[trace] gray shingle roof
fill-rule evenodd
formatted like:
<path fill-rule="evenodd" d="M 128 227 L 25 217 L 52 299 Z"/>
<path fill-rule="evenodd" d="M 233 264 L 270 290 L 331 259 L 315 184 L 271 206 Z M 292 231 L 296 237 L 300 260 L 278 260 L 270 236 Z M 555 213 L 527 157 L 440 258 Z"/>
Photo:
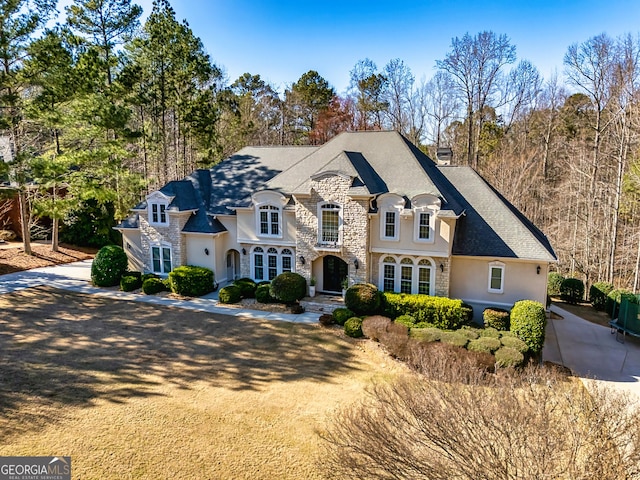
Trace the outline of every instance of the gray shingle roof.
<path fill-rule="evenodd" d="M 519 258 L 544 261 L 556 261 L 556 256 L 549 242 L 542 232 L 470 167 L 447 167 L 439 167 L 439 169 L 458 192 L 460 196 L 459 200 L 466 212 L 457 222 L 452 252 L 455 255 Z"/>

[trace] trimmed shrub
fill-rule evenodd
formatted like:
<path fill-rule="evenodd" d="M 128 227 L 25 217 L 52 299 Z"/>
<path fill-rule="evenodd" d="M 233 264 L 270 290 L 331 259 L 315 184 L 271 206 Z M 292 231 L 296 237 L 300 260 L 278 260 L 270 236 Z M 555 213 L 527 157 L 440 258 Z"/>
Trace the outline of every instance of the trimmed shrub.
<path fill-rule="evenodd" d="M 122 276 L 127 270 L 128 259 L 125 252 L 121 247 L 114 245 L 107 245 L 98 251 L 92 263 L 91 270 L 91 279 L 94 285 L 102 287 L 108 287 L 118 285 Z"/>
<path fill-rule="evenodd" d="M 154 273 L 144 273 L 141 278 L 143 282 L 148 279 L 151 278 L 156 278 L 156 279 L 160 278 L 159 275 L 158 275 Z"/>
<path fill-rule="evenodd" d="M 412 328 L 409 333 L 410 337 L 423 342 L 435 342 L 440 340 L 442 335 L 443 331 L 434 327 L 429 328 Z"/>
<path fill-rule="evenodd" d="M 366 317 L 363 321 L 362 326 L 363 335 L 369 338 L 374 341 L 379 341 L 386 331 L 388 327 L 391 323 L 391 319 L 379 315 Z"/>
<path fill-rule="evenodd" d="M 467 325 L 471 325 L 473 322 L 473 308 L 472 306 L 468 304 L 463 302 L 462 305 L 463 323 Z"/>
<path fill-rule="evenodd" d="M 270 291 L 270 282 L 265 283 L 267 284 L 263 284 L 257 285 L 255 292 L 255 297 L 258 302 L 264 304 L 273 303 L 277 300 L 271 296 Z"/>
<path fill-rule="evenodd" d="M 162 279 L 156 278 L 147 278 L 142 284 L 142 289 L 145 294 L 149 295 L 156 294 L 163 291 L 166 291 L 166 287 Z"/>
<path fill-rule="evenodd" d="M 623 289 L 615 289 L 608 293 L 606 304 L 606 310 L 609 315 L 613 315 L 618 313 L 623 298 L 629 301 L 633 303 L 637 303 L 636 297 L 631 291 Z"/>
<path fill-rule="evenodd" d="M 353 312 L 347 308 L 341 307 L 335 309 L 332 313 L 335 323 L 339 325 L 343 326 L 348 319 L 355 316 L 354 312 Z"/>
<path fill-rule="evenodd" d="M 550 296 L 560 296 L 561 292 L 560 288 L 563 280 L 566 278 L 559 273 L 555 272 L 551 272 L 548 274 L 547 289 L 547 294 Z"/>
<path fill-rule="evenodd" d="M 521 366 L 524 362 L 524 354 L 515 349 L 508 347 L 502 347 L 495 352 L 496 366 L 499 367 L 517 367 Z"/>
<path fill-rule="evenodd" d="M 256 298 L 257 285 L 252 279 L 248 278 L 241 278 L 234 281 L 233 284 L 241 289 L 242 298 Z"/>
<path fill-rule="evenodd" d="M 491 327 L 497 330 L 501 331 L 505 331 L 509 330 L 509 312 L 503 309 L 499 308 L 490 308 L 486 308 L 483 312 L 484 327 Z"/>
<path fill-rule="evenodd" d="M 363 336 L 362 326 L 363 320 L 358 317 L 351 317 L 345 322 L 344 327 L 344 331 L 347 336 L 354 338 L 358 338 Z"/>
<path fill-rule="evenodd" d="M 523 354 L 524 354 L 528 351 L 528 347 L 526 343 L 519 338 L 514 336 L 503 336 L 500 340 L 501 344 L 505 347 L 513 348 Z"/>
<path fill-rule="evenodd" d="M 462 307 L 462 301 L 451 299 L 444 297 L 436 297 L 419 294 L 400 294 L 385 292 L 383 294 L 385 315 L 391 318 L 396 318 L 402 315 L 410 315 L 416 319 L 416 323 L 424 322 L 428 322 L 436 327 L 449 330 L 454 330 L 462 326 L 465 317 Z"/>
<path fill-rule="evenodd" d="M 347 289 L 345 296 L 345 306 L 354 312 L 359 315 L 373 315 L 380 312 L 381 304 L 381 294 L 375 285 L 370 284 L 356 284 Z"/>
<path fill-rule="evenodd" d="M 524 300 L 515 303 L 511 311 L 511 331 L 526 343 L 532 353 L 537 354 L 541 352 L 545 339 L 546 317 L 544 306 L 538 302 L 530 300 Z"/>
<path fill-rule="evenodd" d="M 142 282 L 142 272 L 138 271 L 127 271 L 122 275 L 125 276 L 131 276 L 140 279 Z"/>
<path fill-rule="evenodd" d="M 234 304 L 239 302 L 242 297 L 240 288 L 234 285 L 230 285 L 220 289 L 219 294 L 219 302 L 226 304 Z"/>
<path fill-rule="evenodd" d="M 470 340 L 474 340 L 480 337 L 480 334 L 479 334 L 477 329 L 472 328 L 468 327 L 462 327 L 462 328 L 458 330 L 458 332 L 464 335 Z"/>
<path fill-rule="evenodd" d="M 442 331 L 440 340 L 441 342 L 460 347 L 465 347 L 469 341 L 467 337 L 457 331 Z"/>
<path fill-rule="evenodd" d="M 498 338 L 490 337 L 481 337 L 475 340 L 471 340 L 467 346 L 467 349 L 471 351 L 481 352 L 492 353 L 499 349 L 502 345 Z"/>
<path fill-rule="evenodd" d="M 141 288 L 142 282 L 141 276 L 137 276 L 126 274 L 121 277 L 120 284 L 120 289 L 125 292 L 129 292 Z"/>
<path fill-rule="evenodd" d="M 560 295 L 563 300 L 570 304 L 576 304 L 584 299 L 584 284 L 581 279 L 571 278 L 565 278 L 562 282 L 560 286 Z"/>
<path fill-rule="evenodd" d="M 291 303 L 300 300 L 306 295 L 307 287 L 305 278 L 299 274 L 292 272 L 284 272 L 274 278 L 271 284 L 270 294 L 273 297 L 284 303 Z"/>
<path fill-rule="evenodd" d="M 612 284 L 605 282 L 596 282 L 590 287 L 589 292 L 589 300 L 592 305 L 596 310 L 603 311 L 606 309 L 608 294 L 615 288 Z"/>
<path fill-rule="evenodd" d="M 496 329 L 492 327 L 487 327 L 489 328 L 482 329 L 478 332 L 481 337 L 485 337 L 500 338 L 501 334 L 501 332 Z"/>
<path fill-rule="evenodd" d="M 415 326 L 416 320 L 415 322 L 415 318 L 409 315 L 402 315 L 393 320 L 395 321 L 394 322 L 403 324 L 409 328 L 410 329 Z"/>
<path fill-rule="evenodd" d="M 213 291 L 214 285 L 214 274 L 212 270 L 204 267 L 187 265 L 178 267 L 169 273 L 169 283 L 171 291 L 176 294 L 184 296 L 196 297 L 204 295 Z"/>

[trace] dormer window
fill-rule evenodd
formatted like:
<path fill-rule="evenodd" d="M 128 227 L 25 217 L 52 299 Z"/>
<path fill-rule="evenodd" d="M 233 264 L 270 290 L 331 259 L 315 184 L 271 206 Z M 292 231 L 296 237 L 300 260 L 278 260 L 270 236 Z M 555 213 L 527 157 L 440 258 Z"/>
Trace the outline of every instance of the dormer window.
<path fill-rule="evenodd" d="M 397 239 L 397 220 L 398 216 L 396 211 L 385 211 L 384 214 L 384 233 L 383 238 L 388 239 Z"/>
<path fill-rule="evenodd" d="M 149 205 L 149 223 L 153 225 L 169 225 L 167 209 L 167 204 L 163 202 L 151 202 Z"/>
<path fill-rule="evenodd" d="M 413 207 L 414 217 L 414 241 L 421 243 L 433 243 L 435 239 L 436 216 L 441 206 L 441 202 L 439 198 L 433 195 L 427 194 L 421 194 L 412 198 L 411 202 Z"/>
<path fill-rule="evenodd" d="M 281 209 L 276 206 L 267 204 L 258 207 L 258 231 L 260 236 L 267 237 L 281 237 Z"/>

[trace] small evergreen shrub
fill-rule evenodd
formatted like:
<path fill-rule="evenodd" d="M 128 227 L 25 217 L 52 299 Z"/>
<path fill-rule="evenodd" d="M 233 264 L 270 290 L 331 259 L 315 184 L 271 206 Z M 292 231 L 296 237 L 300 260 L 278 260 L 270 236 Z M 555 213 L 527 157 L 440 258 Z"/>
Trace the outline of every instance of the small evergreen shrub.
<path fill-rule="evenodd" d="M 255 292 L 255 297 L 258 302 L 264 304 L 273 303 L 277 300 L 271 296 L 270 291 L 270 281 L 265 284 L 261 284 L 257 285 Z"/>
<path fill-rule="evenodd" d="M 129 292 L 141 288 L 142 282 L 141 276 L 137 276 L 126 274 L 121 277 L 120 284 L 120 289 L 125 292 Z"/>
<path fill-rule="evenodd" d="M 362 326 L 363 320 L 358 317 L 350 317 L 344 324 L 344 331 L 347 336 L 354 338 L 358 338 L 363 336 Z"/>
<path fill-rule="evenodd" d="M 144 284 L 144 281 L 150 278 L 156 278 L 156 279 L 160 278 L 157 274 L 151 273 L 144 273 L 141 278 Z"/>
<path fill-rule="evenodd" d="M 374 341 L 380 341 L 380 339 L 384 334 L 391 323 L 391 319 L 378 315 L 366 317 L 363 321 L 362 326 L 363 335 L 369 338 Z"/>
<path fill-rule="evenodd" d="M 166 291 L 166 287 L 164 283 L 161 279 L 157 278 L 147 278 L 142 284 L 142 289 L 145 294 L 149 295 L 156 294 L 163 291 Z"/>
<path fill-rule="evenodd" d="M 544 306 L 538 302 L 530 300 L 524 300 L 515 303 L 511 311 L 511 331 L 526 343 L 532 353 L 537 354 L 541 352 L 545 339 L 546 317 Z"/>
<path fill-rule="evenodd" d="M 248 278 L 241 278 L 234 281 L 233 284 L 241 289 L 242 298 L 256 298 L 257 285 L 252 279 Z"/>
<path fill-rule="evenodd" d="M 492 327 L 488 327 L 479 331 L 479 335 L 482 337 L 485 337 L 500 338 L 501 334 L 501 332 L 496 329 Z"/>
<path fill-rule="evenodd" d="M 592 305 L 596 310 L 602 311 L 606 310 L 608 294 L 615 289 L 612 284 L 605 282 L 596 282 L 590 287 L 589 292 L 589 300 Z"/>
<path fill-rule="evenodd" d="M 466 325 L 471 325 L 473 322 L 473 308 L 472 306 L 468 304 L 463 302 L 461 308 L 462 308 L 463 322 Z"/>
<path fill-rule="evenodd" d="M 490 337 L 480 337 L 479 339 L 471 340 L 467 346 L 467 349 L 471 351 L 481 352 L 492 353 L 498 350 L 502 346 L 501 342 L 498 338 Z"/>
<path fill-rule="evenodd" d="M 623 299 L 627 299 L 629 301 L 633 303 L 637 303 L 637 299 L 635 295 L 631 291 L 623 289 L 615 289 L 608 293 L 606 304 L 606 310 L 609 315 L 614 315 L 618 312 Z"/>
<path fill-rule="evenodd" d="M 410 329 L 415 326 L 416 320 L 415 322 L 415 318 L 409 315 L 402 315 L 393 320 L 395 321 L 394 322 L 403 324 L 404 325 L 408 328 Z"/>
<path fill-rule="evenodd" d="M 505 368 L 509 367 L 513 367 L 515 368 L 521 366 L 524 362 L 524 355 L 517 350 L 509 347 L 502 347 L 495 352 L 496 366 Z"/>
<path fill-rule="evenodd" d="M 528 348 L 527 344 L 516 336 L 504 336 L 500 338 L 501 344 L 505 347 L 513 348 L 523 354 L 527 353 Z"/>
<path fill-rule="evenodd" d="M 409 333 L 410 337 L 423 342 L 435 342 L 440 340 L 442 335 L 443 331 L 434 327 L 429 328 L 412 328 Z"/>
<path fill-rule="evenodd" d="M 214 274 L 212 270 L 204 267 L 187 265 L 178 267 L 169 273 L 169 283 L 171 291 L 176 294 L 184 296 L 196 297 L 204 295 L 213 291 L 214 285 Z"/>
<path fill-rule="evenodd" d="M 121 247 L 114 245 L 107 245 L 98 251 L 92 263 L 91 270 L 91 279 L 94 285 L 102 287 L 108 287 L 118 285 L 122 276 L 127 270 L 128 260 L 125 252 Z"/>
<path fill-rule="evenodd" d="M 547 294 L 550 296 L 560 296 L 561 292 L 560 288 L 563 280 L 566 278 L 559 273 L 555 272 L 551 272 L 548 274 L 547 289 Z"/>
<path fill-rule="evenodd" d="M 480 337 L 480 334 L 479 334 L 477 329 L 466 326 L 458 330 L 458 332 L 465 336 L 470 340 L 474 340 Z"/>
<path fill-rule="evenodd" d="M 396 318 L 402 315 L 410 315 L 416 319 L 416 323 L 427 322 L 439 328 L 449 330 L 454 330 L 462 326 L 465 319 L 461 300 L 456 300 L 443 297 L 437 297 L 419 294 L 400 294 L 385 292 L 383 294 L 383 302 L 385 315 L 391 318 Z"/>
<path fill-rule="evenodd" d="M 571 278 L 565 278 L 562 282 L 560 286 L 560 295 L 563 300 L 570 304 L 576 304 L 582 301 L 584 297 L 584 284 L 581 279 Z"/>
<path fill-rule="evenodd" d="M 142 272 L 138 271 L 127 271 L 122 275 L 125 276 L 132 276 L 142 280 Z"/>
<path fill-rule="evenodd" d="M 497 330 L 501 331 L 505 331 L 509 330 L 509 312 L 503 309 L 499 308 L 486 308 L 483 312 L 484 327 L 491 327 Z"/>
<path fill-rule="evenodd" d="M 340 307 L 335 309 L 332 313 L 335 323 L 339 325 L 343 326 L 348 319 L 355 316 L 354 312 L 347 308 Z"/>
<path fill-rule="evenodd" d="M 345 306 L 354 312 L 359 315 L 373 315 L 380 312 L 382 296 L 376 286 L 366 283 L 368 284 L 356 284 L 347 289 L 345 296 Z"/>
<path fill-rule="evenodd" d="M 464 348 L 469 341 L 467 337 L 457 331 L 442 331 L 440 341 L 448 344 Z"/>
<path fill-rule="evenodd" d="M 229 285 L 220 289 L 219 294 L 219 301 L 224 304 L 234 304 L 239 302 L 242 298 L 241 291 L 237 286 L 233 285 Z"/>
<path fill-rule="evenodd" d="M 285 272 L 272 279 L 270 292 L 271 296 L 284 303 L 291 303 L 300 300 L 306 295 L 307 287 L 305 278 L 299 274 L 292 272 Z"/>

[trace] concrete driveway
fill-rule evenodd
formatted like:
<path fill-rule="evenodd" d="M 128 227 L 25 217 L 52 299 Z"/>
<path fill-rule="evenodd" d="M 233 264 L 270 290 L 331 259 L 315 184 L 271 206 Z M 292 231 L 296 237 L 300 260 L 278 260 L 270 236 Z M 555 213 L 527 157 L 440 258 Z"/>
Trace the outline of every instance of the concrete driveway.
<path fill-rule="evenodd" d="M 543 351 L 543 360 L 560 364 L 569 368 L 577 375 L 583 378 L 590 378 L 636 394 L 640 399 L 640 340 L 627 337 L 624 343 L 619 342 L 609 328 L 589 322 L 565 310 L 553 305 L 550 310 L 562 318 L 549 321 L 547 327 L 545 345 Z"/>

